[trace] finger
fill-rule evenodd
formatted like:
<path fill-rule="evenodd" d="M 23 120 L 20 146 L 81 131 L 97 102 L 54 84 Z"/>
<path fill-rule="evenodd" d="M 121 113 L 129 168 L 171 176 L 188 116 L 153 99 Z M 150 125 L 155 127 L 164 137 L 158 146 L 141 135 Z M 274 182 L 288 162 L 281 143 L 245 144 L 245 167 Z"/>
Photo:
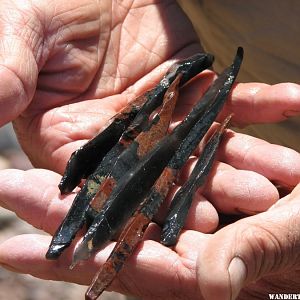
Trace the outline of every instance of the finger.
<path fill-rule="evenodd" d="M 253 214 L 259 212 L 264 211 L 274 204 L 279 198 L 278 192 L 275 186 L 265 177 L 253 171 L 243 170 L 236 169 L 228 164 L 216 161 L 211 171 L 204 187 L 200 189 L 201 192 L 205 198 L 209 200 L 218 211 L 225 213 L 240 213 Z M 188 161 L 181 173 L 179 183 L 182 183 L 186 181 L 196 162 L 196 157 Z"/>
<path fill-rule="evenodd" d="M 71 263 L 71 253 L 73 249 L 69 249 L 63 254 L 61 259 L 57 260 L 48 260 L 45 258 L 45 254 L 50 243 L 52 237 L 36 234 L 27 234 L 25 235 L 20 235 L 12 238 L 0 244 L 0 264 L 11 271 L 30 274 L 36 277 L 49 280 L 68 281 L 83 284 L 88 284 L 92 278 L 93 274 L 97 271 L 97 264 L 92 260 L 86 263 L 83 269 L 79 266 L 73 270 L 68 269 Z M 106 254 L 107 256 L 112 245 L 98 255 L 99 264 L 102 264 L 105 260 Z"/>
<path fill-rule="evenodd" d="M 219 220 L 218 213 L 214 206 L 202 195 L 200 193 L 196 192 L 191 206 L 189 210 L 185 224 L 183 229 L 189 230 L 193 230 L 204 233 L 209 233 L 215 231 L 219 224 Z"/>
<path fill-rule="evenodd" d="M 228 163 L 238 169 L 250 170 L 258 173 L 266 177 L 270 180 L 274 181 L 288 187 L 294 187 L 300 180 L 300 154 L 293 150 L 282 146 L 271 144 L 260 139 L 243 134 L 233 132 L 228 130 L 225 135 L 218 157 L 221 161 Z"/>
<path fill-rule="evenodd" d="M 180 235 L 177 243 L 174 247 L 174 251 L 183 259 L 189 259 L 191 264 L 198 256 L 200 249 L 203 250 L 207 241 L 211 236 L 211 234 L 204 234 L 196 231 L 188 230 L 184 230 Z"/>
<path fill-rule="evenodd" d="M 43 29 L 39 20 L 32 11 L 28 12 L 29 8 L 20 0 L 17 5 L 16 2 L 2 1 L 0 5 L 0 36 L 1 40 L 0 47 L 0 99 L 1 115 L 0 126 L 14 119 L 24 111 L 29 104 L 33 96 L 37 80 L 38 68 L 37 57 L 42 53 L 43 37 Z"/>
<path fill-rule="evenodd" d="M 168 299 L 175 292 L 179 299 L 183 299 L 196 297 L 199 298 L 199 295 L 195 295 L 195 291 L 197 291 L 194 268 L 195 264 L 195 257 L 189 261 L 186 259 L 182 261 L 175 252 L 153 241 L 144 241 L 138 248 L 113 283 L 111 289 L 127 294 L 132 294 L 139 297 L 157 299 L 158 297 L 162 299 Z M 102 265 L 112 249 L 113 244 L 111 244 L 97 254 L 95 258 L 78 265 L 72 270 L 68 268 L 71 258 L 70 250 L 56 261 L 49 261 L 45 259 L 45 254 L 50 241 L 50 237 L 38 235 L 21 235 L 13 238 L 5 242 L 0 245 L 0 264 L 5 267 L 15 272 L 27 273 L 37 277 L 49 280 L 58 280 L 69 281 L 82 284 L 89 284 L 100 266 Z"/>
<path fill-rule="evenodd" d="M 284 276 L 285 272 L 291 272 L 300 268 L 298 251 L 300 243 L 300 233 L 298 229 L 300 224 L 299 212 L 300 208 L 300 197 L 299 193 L 284 207 L 278 207 L 258 215 L 241 220 L 222 229 L 214 235 L 210 237 L 205 246 L 200 252 L 197 263 L 198 277 L 199 285 L 205 299 L 235 299 L 241 290 L 245 285 L 258 280 L 267 275 L 272 274 L 280 274 Z"/>
<path fill-rule="evenodd" d="M 265 177 L 255 172 L 244 170 L 238 170 L 224 163 L 216 163 L 203 192 L 204 196 L 211 201 L 218 211 L 225 213 L 240 213 L 253 214 L 264 211 L 274 204 L 279 198 L 278 192 L 275 186 Z"/>
<path fill-rule="evenodd" d="M 260 83 L 238 83 L 234 88 L 228 102 L 222 112 L 221 117 L 222 118 L 230 113 L 234 113 L 233 121 L 235 125 L 240 126 L 256 123 L 269 123 L 283 121 L 289 117 L 299 115 L 300 113 L 300 85 L 292 83 L 283 83 L 271 85 Z"/>
<path fill-rule="evenodd" d="M 27 171 L 15 170 L 4 170 L 0 171 L 2 183 L 0 187 L 0 202 L 1 206 L 15 212 L 21 218 L 35 227 L 43 230 L 48 233 L 53 234 L 67 213 L 78 189 L 72 193 L 65 196 L 61 196 L 58 188 L 58 184 L 60 180 L 60 175 L 50 171 L 41 169 L 32 169 Z M 218 215 L 214 207 L 204 198 L 197 196 L 191 208 L 189 216 L 187 220 L 186 229 L 192 229 L 204 232 L 211 232 L 218 226 Z M 161 212 L 155 221 L 162 223 L 165 217 L 167 202 Z"/>
<path fill-rule="evenodd" d="M 61 176 L 48 170 L 36 169 L 26 171 L 16 170 L 4 170 L 0 171 L 1 182 L 0 189 L 0 205 L 16 213 L 21 218 L 37 228 L 53 234 L 56 230 L 61 221 L 67 212 L 73 199 L 75 194 L 70 194 L 63 197 L 59 194 L 58 185 Z"/>

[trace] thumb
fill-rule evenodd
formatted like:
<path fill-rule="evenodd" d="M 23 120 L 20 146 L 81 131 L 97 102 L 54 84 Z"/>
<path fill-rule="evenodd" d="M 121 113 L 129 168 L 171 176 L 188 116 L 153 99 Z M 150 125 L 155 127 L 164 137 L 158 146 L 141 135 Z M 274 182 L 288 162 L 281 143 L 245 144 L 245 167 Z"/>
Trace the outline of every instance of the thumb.
<path fill-rule="evenodd" d="M 289 199 L 285 198 L 285 205 L 276 206 L 265 212 L 258 215 L 243 219 L 222 229 L 208 239 L 207 243 L 200 251 L 197 263 L 197 278 L 200 289 L 205 300 L 218 299 L 236 299 L 241 289 L 251 282 L 256 281 L 269 274 L 281 274 L 288 271 L 292 271 L 300 268 L 299 254 L 300 238 L 300 188 L 290 195 Z"/>
<path fill-rule="evenodd" d="M 1 113 L 0 126 L 16 118 L 20 113 L 24 111 L 29 104 L 34 94 L 37 80 L 38 71 L 37 58 L 41 53 L 42 41 L 42 31 L 41 26 L 30 7 L 26 7 L 27 1 L 1 1 L 0 8 L 0 99 L 0 109 Z"/>

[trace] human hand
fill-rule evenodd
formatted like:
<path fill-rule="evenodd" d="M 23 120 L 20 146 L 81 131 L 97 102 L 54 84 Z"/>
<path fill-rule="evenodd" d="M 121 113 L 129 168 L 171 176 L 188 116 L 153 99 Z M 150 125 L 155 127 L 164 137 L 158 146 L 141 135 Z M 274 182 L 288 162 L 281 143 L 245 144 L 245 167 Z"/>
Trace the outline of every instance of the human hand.
<path fill-rule="evenodd" d="M 52 2 L 46 1 L 1 1 L 0 35 L 1 39 L 0 52 L 1 74 L 0 91 L 1 123 L 14 120 L 14 127 L 22 146 L 34 165 L 62 172 L 71 153 L 98 132 L 112 116 L 137 96 L 153 86 L 161 77 L 171 63 L 171 57 L 186 57 L 200 50 L 200 46 L 189 22 L 173 0 L 158 3 L 151 1 L 97 1 L 89 0 L 68 2 L 57 0 Z M 181 38 L 177 39 L 177 33 Z"/>
<path fill-rule="evenodd" d="M 43 167 L 61 173 L 71 153 L 97 133 L 114 114 L 137 96 L 153 86 L 162 76 L 175 57 L 186 57 L 200 50 L 200 46 L 190 23 L 174 1 L 155 2 L 151 1 L 134 2 L 130 1 L 97 1 L 89 0 L 64 2 L 60 0 L 50 1 L 15 1 L 1 1 L 0 20 L 0 62 L 1 66 L 0 99 L 1 118 L 0 125 L 13 119 L 19 141 L 35 167 Z M 246 86 L 238 90 L 238 98 L 247 98 L 246 105 L 258 98 L 263 101 L 251 105 L 253 112 L 245 117 L 245 113 L 241 114 L 241 110 L 246 111 L 242 101 L 232 101 L 227 110 L 232 110 L 232 104 L 238 116 L 243 116 L 236 122 L 246 121 L 250 123 L 257 122 L 279 121 L 285 118 L 277 113 L 285 110 L 295 112 L 300 111 L 297 101 L 289 101 L 291 97 L 297 98 L 299 87 L 290 86 L 278 87 L 285 90 L 284 98 L 274 94 L 269 98 L 270 94 L 278 89 L 261 84 L 256 84 L 250 88 Z M 210 74 L 205 80 L 199 80 L 182 99 L 177 111 L 181 112 L 175 120 L 182 117 L 182 112 L 190 110 L 190 105 L 196 101 L 213 78 Z M 274 108 L 274 99 L 278 107 Z"/>
<path fill-rule="evenodd" d="M 299 275 L 299 248 L 300 238 L 299 234 L 300 184 L 292 192 L 292 193 L 281 199 L 266 212 L 241 220 L 224 228 L 212 235 L 206 241 L 200 252 L 197 263 L 197 277 L 202 294 L 207 299 L 235 299 L 240 291 L 239 299 L 269 299 L 268 294 L 299 294 L 300 284 Z"/>
<path fill-rule="evenodd" d="M 194 203 L 189 214 L 185 229 L 173 250 L 165 247 L 158 243 L 160 229 L 153 223 L 146 234 L 145 238 L 128 262 L 111 288 L 122 293 L 131 294 L 147 299 L 173 299 L 175 294 L 178 299 L 201 299 L 201 293 L 214 299 L 215 294 L 208 294 L 216 290 L 222 295 L 230 295 L 226 285 L 228 274 L 223 272 L 223 282 L 218 276 L 219 282 L 213 282 L 211 278 L 203 277 L 203 272 L 207 253 L 218 252 L 219 258 L 213 258 L 222 260 L 222 249 L 229 251 L 234 240 L 230 240 L 230 244 L 216 242 L 218 238 L 232 238 L 229 233 L 223 237 L 222 233 L 229 228 L 235 233 L 235 226 L 259 216 L 251 217 L 224 228 L 212 235 L 200 233 L 212 231 L 218 223 L 218 217 L 214 208 L 202 195 Z M 233 165 L 230 157 L 232 153 L 232 148 L 236 148 L 238 140 L 247 141 L 249 148 L 241 154 L 251 160 L 253 164 L 259 166 L 272 155 L 273 159 L 284 156 L 281 165 L 276 168 L 270 169 L 267 163 L 263 170 L 272 178 L 281 178 L 282 183 L 295 181 L 300 179 L 300 155 L 295 151 L 261 141 L 258 147 L 258 139 L 228 132 L 228 138 L 220 151 L 220 156 L 224 158 L 224 162 L 217 164 L 207 195 L 211 195 L 209 199 L 218 210 L 228 213 L 233 213 L 240 210 L 254 211 L 259 210 L 264 210 L 273 203 L 274 199 L 270 198 L 270 193 L 274 193 L 273 186 L 264 176 L 249 171 L 237 170 L 219 169 L 218 164 Z M 2 183 L 0 189 L 0 202 L 2 206 L 16 212 L 18 216 L 36 227 L 53 234 L 67 211 L 74 197 L 74 193 L 61 197 L 57 185 L 60 179 L 60 175 L 47 170 L 33 169 L 28 171 L 6 170 L 0 172 Z M 0 245 L 0 264 L 13 271 L 27 273 L 45 279 L 70 281 L 82 284 L 88 284 L 96 271 L 105 260 L 112 249 L 113 243 L 104 248 L 92 259 L 78 265 L 71 271 L 68 267 L 71 262 L 73 248 L 68 249 L 57 261 L 50 261 L 45 259 L 45 254 L 48 248 L 51 238 L 43 235 L 22 235 L 9 239 Z M 217 268 L 213 260 L 207 260 L 209 268 Z M 229 189 L 233 196 L 228 198 L 224 185 Z M 224 191 L 224 201 L 217 201 L 223 197 L 220 191 Z M 257 148 L 255 153 L 248 150 L 252 148 Z M 208 288 L 204 283 L 211 279 Z M 238 147 L 238 151 L 244 151 Z"/>
<path fill-rule="evenodd" d="M 199 49 L 190 26 L 177 8 L 168 3 L 175 11 L 159 16 L 159 5 L 150 6 L 155 10 L 149 10 L 149 6 L 134 10 L 133 15 L 123 12 L 118 17 L 130 16 L 134 19 L 124 18 L 131 29 L 145 12 L 152 11 L 153 15 L 144 19 L 155 23 L 157 30 L 147 37 L 147 48 L 139 47 L 142 37 L 138 35 L 131 52 L 124 57 L 117 51 L 128 47 L 122 45 L 118 35 L 124 32 L 116 26 L 109 39 L 100 40 L 107 35 L 105 30 L 99 35 L 99 22 L 107 23 L 97 15 L 94 22 L 86 22 L 96 11 L 94 2 L 86 1 L 85 15 L 81 7 L 79 15 L 63 4 L 56 6 L 59 22 L 48 22 L 55 19 L 50 6 L 42 7 L 41 1 L 37 3 L 39 16 L 44 26 L 50 33 L 46 40 L 44 34 L 35 36 L 30 28 L 22 25 L 33 22 L 30 4 L 26 9 L 18 10 L 12 21 L 4 18 L 4 29 L 3 55 L 6 59 L 3 65 L 3 91 L 0 102 L 4 109 L 5 121 L 15 119 L 14 124 L 21 144 L 35 165 L 46 167 L 61 173 L 70 154 L 100 129 L 109 118 L 136 96 L 152 86 L 161 76 L 169 64 L 166 60 L 173 56 L 188 56 Z M 217 164 L 214 176 L 205 195 L 220 210 L 230 212 L 238 210 L 247 211 L 263 211 L 278 199 L 278 192 L 267 178 L 292 186 L 298 182 L 297 163 L 297 154 L 269 148 L 270 145 L 255 139 L 237 141 L 243 136 L 235 135 L 238 145 L 220 156 L 222 162 Z M 17 171 L 5 171 L 11 182 L 1 188 L 1 200 L 4 206 L 16 211 L 24 219 L 50 233 L 54 232 L 73 196 L 60 201 L 57 189 L 57 174 L 36 170 L 35 176 L 28 176 L 28 181 L 23 178 L 30 174 Z M 299 112 L 299 86 L 291 84 L 282 84 L 271 87 L 263 84 L 238 84 L 235 89 L 226 109 L 236 112 L 235 124 L 275 121 L 283 120 L 290 113 Z M 178 255 L 154 242 L 145 242 L 147 257 L 142 258 L 141 266 L 135 265 L 133 256 L 131 265 L 138 281 L 139 274 L 143 274 L 146 282 L 150 279 L 149 286 L 127 287 L 127 291 L 140 295 L 149 295 L 152 289 L 158 294 L 167 295 L 174 286 L 174 280 L 181 280 L 193 291 L 198 288 L 195 279 L 184 264 L 189 255 L 186 246 L 195 242 L 189 232 L 188 239 L 176 245 Z M 97 262 L 78 267 L 86 276 L 80 279 L 78 273 L 59 269 L 69 263 L 67 252 L 58 264 L 44 260 L 45 247 L 50 243 L 46 236 L 25 236 L 8 241 L 1 246 L 2 263 L 8 263 L 21 272 L 30 272 L 39 277 L 58 279 L 56 272 L 65 280 L 87 283 L 105 255 L 105 251 L 100 253 Z M 204 200 L 195 204 L 191 211 L 192 216 L 202 210 L 208 212 L 207 217 L 200 219 L 190 217 L 186 228 L 207 232 L 214 230 L 218 223 L 216 209 Z M 179 120 L 184 109 L 198 99 L 204 88 L 212 79 L 212 73 L 208 72 L 202 78 L 200 91 L 198 81 L 182 91 L 182 97 L 187 99 L 177 110 Z M 164 267 L 168 270 L 178 260 L 183 270 L 177 269 L 178 278 L 165 274 L 161 290 L 157 290 L 157 271 Z M 38 218 L 49 204 L 50 198 L 54 210 L 47 215 L 54 224 L 41 224 Z M 281 165 L 270 159 L 269 153 L 276 153 L 275 157 L 290 156 L 287 162 Z M 185 32 L 181 39 L 172 39 L 169 32 Z M 82 19 L 80 38 L 74 41 L 74 33 Z M 11 251 L 15 242 L 22 246 L 23 254 Z M 14 180 L 25 181 L 18 190 L 10 185 Z M 107 55 L 101 59 L 101 47 L 106 48 L 102 43 L 109 45 Z M 229 195 L 223 187 L 232 186 L 232 178 L 236 178 L 235 185 Z M 170 25 L 172 30 L 163 31 L 165 24 L 161 23 L 162 17 Z M 4 34 L 7 29 L 16 28 L 15 35 Z M 224 196 L 225 207 L 217 203 L 220 195 Z M 40 190 L 47 191 L 40 205 Z M 162 257 L 170 253 L 170 261 L 162 262 Z M 158 37 L 162 39 L 155 47 L 150 46 Z M 42 184 L 40 176 L 44 176 L 49 181 Z M 12 36 L 19 47 L 12 47 Z M 137 57 L 142 57 L 142 64 L 136 64 Z M 33 270 L 33 264 L 39 264 L 41 268 Z M 25 42 L 24 38 L 33 36 L 33 40 Z M 179 286 L 183 292 L 189 293 L 180 283 Z M 129 66 L 124 71 L 116 66 Z M 74 2 L 68 3 L 75 8 L 79 6 Z M 241 170 L 257 171 L 261 175 Z M 19 191 L 23 198 L 15 195 L 15 191 Z M 60 25 L 56 29 L 47 24 Z M 40 46 L 33 41 L 44 41 Z M 16 5 L 3 2 L 3 6 Z M 257 153 L 251 152 L 253 148 L 259 149 Z M 58 8 L 66 9 L 64 15 Z M 16 18 L 21 23 L 15 27 Z M 117 19 L 111 24 L 119 24 Z M 16 73 L 20 81 L 14 79 Z M 250 107 L 254 113 L 249 115 Z M 22 213 L 17 207 L 24 208 Z M 228 198 L 233 200 L 228 205 Z M 115 60 L 116 56 L 123 59 Z M 119 291 L 122 287 L 115 286 Z"/>

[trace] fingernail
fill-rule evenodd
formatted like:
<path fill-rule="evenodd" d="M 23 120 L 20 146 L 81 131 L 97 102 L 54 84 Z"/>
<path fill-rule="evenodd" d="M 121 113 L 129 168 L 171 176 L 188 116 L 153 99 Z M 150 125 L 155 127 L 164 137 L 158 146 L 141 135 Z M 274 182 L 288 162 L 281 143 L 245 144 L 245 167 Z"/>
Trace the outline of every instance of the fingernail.
<path fill-rule="evenodd" d="M 234 257 L 231 261 L 229 265 L 228 272 L 229 272 L 231 293 L 231 300 L 232 300 L 236 299 L 239 294 L 240 290 L 241 290 L 246 279 L 247 273 L 247 269 L 245 264 L 242 259 L 238 257 Z"/>

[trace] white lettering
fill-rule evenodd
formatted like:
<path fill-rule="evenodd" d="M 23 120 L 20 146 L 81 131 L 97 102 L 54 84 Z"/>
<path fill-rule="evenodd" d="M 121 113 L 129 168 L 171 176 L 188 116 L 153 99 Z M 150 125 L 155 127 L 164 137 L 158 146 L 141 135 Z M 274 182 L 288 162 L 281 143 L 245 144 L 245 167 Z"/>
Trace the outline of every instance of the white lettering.
<path fill-rule="evenodd" d="M 270 300 L 291 300 L 298 299 L 300 300 L 300 294 L 268 294 Z"/>

